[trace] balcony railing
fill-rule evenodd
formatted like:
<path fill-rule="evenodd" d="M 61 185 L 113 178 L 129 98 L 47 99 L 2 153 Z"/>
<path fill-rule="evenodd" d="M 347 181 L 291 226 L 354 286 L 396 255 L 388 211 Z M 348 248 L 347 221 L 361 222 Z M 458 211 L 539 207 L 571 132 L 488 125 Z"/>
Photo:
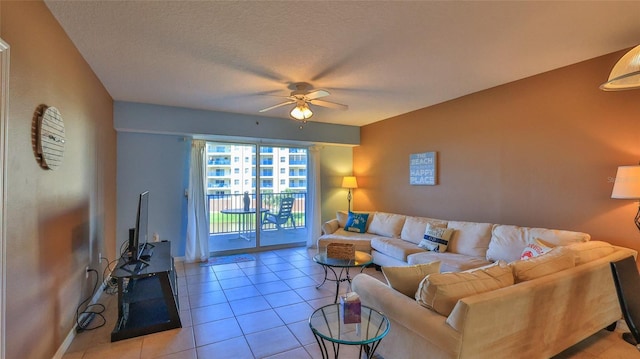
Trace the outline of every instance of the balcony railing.
<path fill-rule="evenodd" d="M 243 200 L 244 194 L 212 194 L 207 196 L 207 209 L 210 223 L 209 234 L 211 235 L 238 232 L 243 229 L 250 228 L 252 232 L 257 228 L 255 214 L 249 214 L 248 215 L 228 214 L 222 213 L 223 210 L 240 209 L 244 208 Z M 270 213 L 277 214 L 279 211 L 281 199 L 287 197 L 291 197 L 295 198 L 292 212 L 296 228 L 304 228 L 306 225 L 305 207 L 306 199 L 306 193 L 301 193 L 264 193 L 261 195 L 262 199 L 262 208 Z M 250 194 L 250 209 L 256 209 L 256 198 L 255 194 Z M 271 223 L 261 225 L 263 230 L 275 230 L 276 226 Z M 293 225 L 290 220 L 281 226 L 282 229 L 293 228 Z M 265 211 L 260 214 L 260 223 L 263 220 Z M 243 219 L 247 223 L 242 223 Z M 239 217 L 244 216 L 244 219 Z"/>
<path fill-rule="evenodd" d="M 231 161 L 229 160 L 223 160 L 217 159 L 215 160 L 209 160 L 207 161 L 207 165 L 230 165 L 231 163 Z"/>

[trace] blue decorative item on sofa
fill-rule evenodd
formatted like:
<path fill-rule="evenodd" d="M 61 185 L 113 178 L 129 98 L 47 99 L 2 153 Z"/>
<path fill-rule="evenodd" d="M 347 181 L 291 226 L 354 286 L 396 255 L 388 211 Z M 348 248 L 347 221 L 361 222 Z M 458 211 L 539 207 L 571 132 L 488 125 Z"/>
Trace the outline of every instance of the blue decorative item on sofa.
<path fill-rule="evenodd" d="M 348 212 L 348 218 L 346 223 L 345 230 L 352 232 L 365 233 L 366 229 L 366 226 L 369 215 L 368 213 L 358 213 Z"/>

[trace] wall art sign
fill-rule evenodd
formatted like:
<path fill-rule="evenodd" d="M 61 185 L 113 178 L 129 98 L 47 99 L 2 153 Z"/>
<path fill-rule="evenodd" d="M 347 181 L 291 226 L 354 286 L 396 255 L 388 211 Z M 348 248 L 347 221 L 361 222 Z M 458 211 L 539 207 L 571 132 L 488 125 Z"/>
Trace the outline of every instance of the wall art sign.
<path fill-rule="evenodd" d="M 422 153 L 410 154 L 410 175 L 409 177 L 410 185 L 437 185 L 437 152 L 426 152 Z"/>

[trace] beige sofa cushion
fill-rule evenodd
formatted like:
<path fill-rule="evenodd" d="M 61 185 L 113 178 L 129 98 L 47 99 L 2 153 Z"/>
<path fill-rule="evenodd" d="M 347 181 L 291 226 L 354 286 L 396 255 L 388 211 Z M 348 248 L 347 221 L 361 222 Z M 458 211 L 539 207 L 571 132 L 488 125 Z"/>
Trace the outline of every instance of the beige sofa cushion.
<path fill-rule="evenodd" d="M 434 261 L 434 262 L 409 266 L 391 267 L 382 267 L 382 271 L 390 287 L 404 294 L 409 297 L 414 298 L 420 283 L 427 275 L 440 272 L 440 261 Z"/>
<path fill-rule="evenodd" d="M 442 220 L 423 217 L 417 217 L 407 216 L 401 231 L 400 237 L 401 239 L 412 243 L 419 244 L 423 238 L 427 224 L 430 224 L 434 226 L 447 227 L 447 221 Z"/>
<path fill-rule="evenodd" d="M 485 257 L 491 239 L 493 224 L 487 223 L 480 223 L 456 221 L 448 221 L 448 228 L 454 229 L 454 232 L 449 242 L 448 249 L 449 252 L 457 253 L 477 257 Z"/>
<path fill-rule="evenodd" d="M 371 238 L 371 248 L 383 254 L 398 260 L 406 262 L 407 260 L 407 256 L 416 253 L 424 252 L 424 249 L 419 248 L 418 246 L 412 243 L 397 238 L 377 237 L 378 236 Z"/>
<path fill-rule="evenodd" d="M 615 248 L 610 244 L 606 242 L 598 241 L 591 241 L 587 242 L 577 243 L 566 246 L 566 249 L 570 251 L 574 254 L 576 266 L 581 265 L 594 260 L 601 258 L 610 254 L 614 252 Z"/>
<path fill-rule="evenodd" d="M 512 262 L 519 259 L 526 245 L 536 239 L 541 239 L 551 244 L 558 246 L 565 246 L 574 243 L 588 242 L 592 237 L 585 233 L 542 228 L 532 228 L 498 224 L 493 227 L 491 238 L 487 252 L 487 259 L 491 261 L 503 260 L 508 262 Z"/>
<path fill-rule="evenodd" d="M 551 244 L 558 246 L 562 246 L 569 245 L 575 243 L 580 243 L 589 241 L 591 239 L 589 234 L 585 233 L 572 231 L 551 229 L 539 228 L 530 228 L 529 231 L 530 240 L 537 239 L 535 238 L 541 239 Z"/>
<path fill-rule="evenodd" d="M 454 273 L 448 273 L 430 274 L 421 282 L 415 296 L 418 303 L 427 308 L 431 309 L 444 316 L 448 316 L 451 312 L 459 299 L 473 295 L 490 291 L 505 287 L 513 284 L 514 280 L 511 268 L 505 262 L 501 261 L 494 264 L 469 271 Z"/>
<path fill-rule="evenodd" d="M 492 231 L 492 235 L 486 256 L 487 260 L 494 261 L 503 260 L 507 262 L 511 262 L 519 259 L 528 242 L 528 228 L 510 225 L 495 225 Z"/>
<path fill-rule="evenodd" d="M 402 215 L 380 212 L 375 212 L 372 219 L 371 223 L 368 228 L 367 232 L 378 235 L 386 237 L 399 238 L 406 217 Z"/>
<path fill-rule="evenodd" d="M 347 243 L 354 244 L 355 250 L 371 253 L 371 239 L 377 236 L 365 233 L 355 233 L 344 230 L 344 228 L 340 228 L 334 232 L 335 233 L 320 236 L 317 241 L 318 250 L 325 250 L 328 243 Z"/>
<path fill-rule="evenodd" d="M 426 252 L 411 254 L 407 256 L 407 261 L 409 265 L 413 265 L 438 261 L 442 262 L 440 268 L 441 272 L 459 272 L 484 266 L 492 264 L 483 257 L 471 257 L 466 255 L 448 252 L 440 253 L 427 251 Z"/>
<path fill-rule="evenodd" d="M 509 264 L 513 269 L 514 278 L 517 283 L 535 279 L 571 268 L 575 266 L 575 258 L 573 252 L 563 247 L 557 247 L 543 255 L 534 258 L 523 260 L 518 260 Z"/>

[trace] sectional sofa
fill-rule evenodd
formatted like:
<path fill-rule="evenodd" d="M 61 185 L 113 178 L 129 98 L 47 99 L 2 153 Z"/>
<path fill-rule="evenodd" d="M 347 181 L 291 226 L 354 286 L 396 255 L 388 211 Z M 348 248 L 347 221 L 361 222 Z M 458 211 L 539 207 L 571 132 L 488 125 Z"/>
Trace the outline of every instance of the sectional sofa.
<path fill-rule="evenodd" d="M 390 319 L 392 329 L 382 341 L 377 352 L 386 358 L 549 358 L 619 320 L 621 316 L 609 263 L 630 256 L 638 256 L 635 251 L 598 241 L 591 241 L 587 233 L 496 224 L 450 221 L 386 213 L 374 212 L 370 216 L 364 233 L 354 233 L 343 230 L 347 220 L 347 213 L 338 213 L 337 218 L 324 224 L 324 234 L 318 241 L 319 251 L 330 242 L 353 243 L 358 250 L 369 251 L 385 273 L 388 284 L 364 274 L 356 275 L 351 286 L 360 296 L 362 303 L 381 311 Z M 424 236 L 427 224 L 453 229 L 446 252 L 425 251 L 415 243 Z M 535 258 L 520 259 L 532 243 L 543 243 L 548 247 Z"/>
<path fill-rule="evenodd" d="M 372 254 L 374 263 L 381 266 L 398 266 L 428 263 L 437 260 L 441 261 L 441 271 L 459 271 L 475 268 L 493 263 L 498 260 L 504 260 L 508 262 L 519 259 L 530 238 L 536 238 L 554 246 L 589 241 L 591 236 L 585 233 L 541 228 L 528 228 L 519 226 L 446 220 L 381 212 L 357 212 L 368 215 L 367 223 L 364 227 L 364 234 L 345 230 L 348 219 L 348 212 L 338 211 L 335 219 L 325 222 L 322 227 L 323 233 L 317 241 L 318 251 L 326 250 L 326 245 L 333 242 L 354 244 L 355 249 Z M 452 229 L 452 234 L 445 252 L 428 251 L 418 245 L 424 238 L 425 230 L 427 225 Z"/>

